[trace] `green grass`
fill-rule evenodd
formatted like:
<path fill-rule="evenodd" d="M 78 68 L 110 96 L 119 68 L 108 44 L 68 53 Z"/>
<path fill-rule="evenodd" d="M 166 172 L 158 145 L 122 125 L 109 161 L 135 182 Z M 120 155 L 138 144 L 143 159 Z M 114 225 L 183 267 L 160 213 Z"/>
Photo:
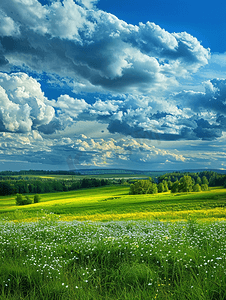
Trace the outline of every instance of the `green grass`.
<path fill-rule="evenodd" d="M 209 191 L 197 193 L 186 193 L 176 194 L 166 193 L 151 195 L 129 195 L 129 186 L 110 186 L 106 187 L 66 192 L 45 194 L 41 195 L 41 203 L 24 206 L 15 206 L 15 196 L 0 197 L 0 220 L 32 220 L 36 220 L 50 215 L 52 220 L 55 214 L 57 219 L 68 220 L 87 220 L 100 221 L 130 219 L 148 219 L 171 220 L 184 220 L 193 217 L 201 219 L 211 219 L 215 220 L 221 218 L 225 218 L 226 208 L 226 189 L 220 188 L 215 188 Z"/>
<path fill-rule="evenodd" d="M 132 299 L 205 300 L 224 300 L 226 296 L 226 259 L 225 254 L 226 246 L 225 234 L 226 222 L 216 222 L 208 224 L 199 224 L 193 221 L 174 223 L 167 223 L 147 221 L 125 221 L 98 223 L 82 222 L 68 222 L 7 223 L 0 224 L 1 235 L 0 252 L 0 299 L 33 299 L 53 300 L 57 299 L 68 300 L 101 300 Z"/>
<path fill-rule="evenodd" d="M 226 190 L 219 187 L 205 192 L 181 194 L 129 195 L 129 186 L 110 186 L 99 188 L 60 193 L 42 194 L 40 203 L 24 206 L 15 206 L 15 197 L 0 197 L 0 300 L 136 300 L 226 300 L 226 294 Z"/>
<path fill-rule="evenodd" d="M 35 179 L 40 179 L 69 180 L 80 180 L 84 178 L 88 178 L 105 179 L 128 179 L 139 178 L 141 179 L 150 177 L 155 177 L 159 176 L 163 174 L 163 172 L 152 172 L 154 173 L 146 174 L 127 174 L 123 173 L 119 174 L 110 174 L 112 173 L 106 174 L 98 174 L 91 175 L 93 174 L 83 175 L 53 175 L 55 174 L 47 175 L 10 175 L 10 177 L 17 179 L 19 179 L 23 178 L 24 180 Z M 9 176 L 4 176 L 7 178 Z"/>

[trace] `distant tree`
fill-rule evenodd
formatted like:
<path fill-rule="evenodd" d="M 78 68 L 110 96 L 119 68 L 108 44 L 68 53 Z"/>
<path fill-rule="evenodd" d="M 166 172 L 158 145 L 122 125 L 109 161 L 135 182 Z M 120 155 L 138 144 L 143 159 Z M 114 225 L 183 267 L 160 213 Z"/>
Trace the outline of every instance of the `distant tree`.
<path fill-rule="evenodd" d="M 55 192 L 56 191 L 62 192 L 63 190 L 63 186 L 62 182 L 55 180 L 52 182 L 52 188 Z"/>
<path fill-rule="evenodd" d="M 201 185 L 202 183 L 202 181 L 200 177 L 198 176 L 196 180 L 196 184 L 197 184 Z"/>
<path fill-rule="evenodd" d="M 209 180 L 209 186 L 212 186 L 210 187 L 216 186 L 216 177 L 213 175 L 212 175 Z"/>
<path fill-rule="evenodd" d="M 35 189 L 34 183 L 33 185 L 31 182 L 28 186 L 29 193 L 34 193 Z"/>
<path fill-rule="evenodd" d="M 101 186 L 104 186 L 108 184 L 108 180 L 104 179 L 101 179 Z"/>
<path fill-rule="evenodd" d="M 14 186 L 8 182 L 6 182 L 2 181 L 1 183 L 0 181 L 0 195 L 4 196 L 6 195 L 10 195 L 14 193 Z"/>
<path fill-rule="evenodd" d="M 37 193 L 44 193 L 44 184 L 40 181 L 36 181 L 36 190 L 35 188 L 36 192 Z"/>
<path fill-rule="evenodd" d="M 152 194 L 157 194 L 158 192 L 157 184 L 156 183 L 152 183 L 152 185 L 149 190 L 149 193 Z"/>
<path fill-rule="evenodd" d="M 158 192 L 160 193 L 164 192 L 164 186 L 162 182 L 158 184 Z"/>
<path fill-rule="evenodd" d="M 171 189 L 171 185 L 170 187 L 169 182 L 170 181 L 174 182 L 179 181 L 185 176 L 190 176 L 192 179 L 192 185 L 199 184 L 201 187 L 201 184 L 206 184 L 210 186 L 222 186 L 225 184 L 226 178 L 226 174 L 220 174 L 216 172 L 210 171 L 204 171 L 200 172 L 194 173 L 187 172 L 183 173 L 177 172 L 169 173 L 161 175 L 158 178 L 158 183 L 163 182 L 163 180 L 167 180 L 169 189 Z M 183 185 L 180 184 L 180 188 L 182 189 Z"/>
<path fill-rule="evenodd" d="M 19 194 L 28 193 L 29 193 L 28 183 L 27 182 L 23 180 L 20 180 L 14 183 L 14 185 L 16 190 Z"/>
<path fill-rule="evenodd" d="M 202 191 L 207 191 L 208 189 L 208 185 L 206 184 L 202 184 L 201 187 Z"/>
<path fill-rule="evenodd" d="M 51 183 L 49 182 L 45 182 L 43 186 L 43 189 L 44 193 L 49 193 L 53 191 L 52 188 Z"/>
<path fill-rule="evenodd" d="M 79 180 L 75 180 L 77 181 L 74 181 L 70 187 L 70 190 L 76 190 L 81 188 L 81 182 Z"/>
<path fill-rule="evenodd" d="M 208 185 L 209 184 L 208 180 L 206 176 L 203 176 L 202 178 L 202 182 L 203 184 L 207 184 Z"/>
<path fill-rule="evenodd" d="M 158 191 L 157 184 L 154 183 L 149 180 L 139 180 L 132 184 L 131 183 L 130 190 L 130 194 L 153 194 L 158 193 Z"/>
<path fill-rule="evenodd" d="M 163 181 L 161 182 L 157 185 L 158 189 L 158 191 L 159 193 L 166 192 L 169 190 L 168 186 L 168 182 L 164 179 L 165 180 L 161 180 Z"/>
<path fill-rule="evenodd" d="M 200 192 L 201 191 L 201 187 L 198 183 L 194 185 L 193 188 L 193 192 Z"/>
<path fill-rule="evenodd" d="M 123 177 L 121 180 L 120 178 L 120 184 L 123 185 L 124 185 L 126 181 Z"/>
<path fill-rule="evenodd" d="M 135 185 L 135 183 L 132 183 L 130 186 L 130 190 L 129 194 L 133 195 L 136 194 Z"/>
<path fill-rule="evenodd" d="M 132 195 L 133 194 L 146 194 L 148 189 L 147 182 L 147 180 L 140 180 L 138 181 L 136 181 L 133 185 L 132 183 L 130 190 Z"/>
<path fill-rule="evenodd" d="M 176 181 L 172 184 L 171 193 L 178 193 L 179 192 L 179 188 L 180 184 L 178 180 Z"/>
<path fill-rule="evenodd" d="M 101 181 L 99 179 L 93 178 L 91 180 L 91 186 L 94 187 L 99 187 L 101 185 Z M 120 182 L 121 184 L 121 179 Z"/>
<path fill-rule="evenodd" d="M 168 182 L 165 180 L 162 181 L 164 189 L 163 191 L 166 192 L 170 189 L 168 187 Z"/>
<path fill-rule="evenodd" d="M 192 191 L 193 183 L 191 176 L 186 175 L 184 176 L 180 179 L 180 182 L 179 191 L 184 192 L 190 192 Z"/>
<path fill-rule="evenodd" d="M 172 181 L 168 181 L 168 188 L 171 190 L 173 183 Z"/>
<path fill-rule="evenodd" d="M 91 187 L 90 184 L 90 180 L 87 178 L 83 178 L 81 182 L 81 188 L 87 188 Z"/>

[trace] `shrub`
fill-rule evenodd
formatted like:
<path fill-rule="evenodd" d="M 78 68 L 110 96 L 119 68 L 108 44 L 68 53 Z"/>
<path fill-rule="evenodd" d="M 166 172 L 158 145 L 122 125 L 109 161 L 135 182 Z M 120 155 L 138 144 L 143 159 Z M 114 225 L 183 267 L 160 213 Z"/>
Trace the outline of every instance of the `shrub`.
<path fill-rule="evenodd" d="M 17 194 L 16 197 L 16 205 L 25 205 L 32 204 L 32 200 L 28 197 L 30 196 L 26 196 L 25 199 L 23 198 L 22 194 Z"/>
<path fill-rule="evenodd" d="M 36 194 L 35 196 L 34 194 L 34 203 L 39 203 L 40 199 L 40 195 Z"/>
<path fill-rule="evenodd" d="M 22 205 L 21 202 L 22 204 L 23 200 L 22 194 L 16 194 L 16 205 Z"/>
<path fill-rule="evenodd" d="M 24 203 L 24 205 L 28 204 L 32 204 L 32 200 L 28 197 L 30 196 L 25 196 Z"/>

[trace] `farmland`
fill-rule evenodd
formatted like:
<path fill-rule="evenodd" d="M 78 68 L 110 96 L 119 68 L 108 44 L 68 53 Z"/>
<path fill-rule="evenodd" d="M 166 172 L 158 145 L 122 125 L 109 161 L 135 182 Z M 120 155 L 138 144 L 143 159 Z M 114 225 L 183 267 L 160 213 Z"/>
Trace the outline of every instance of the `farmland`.
<path fill-rule="evenodd" d="M 0 269 L 0 284 L 1 290 L 0 299 L 71 299 L 75 300 L 158 299 L 180 300 L 187 299 L 226 299 L 226 229 L 226 190 L 222 188 L 211 188 L 208 192 L 172 194 L 170 192 L 153 195 L 129 195 L 129 185 L 118 185 L 58 193 L 42 194 L 40 203 L 23 206 L 15 206 L 15 196 L 0 197 L 0 258 L 2 262 Z"/>

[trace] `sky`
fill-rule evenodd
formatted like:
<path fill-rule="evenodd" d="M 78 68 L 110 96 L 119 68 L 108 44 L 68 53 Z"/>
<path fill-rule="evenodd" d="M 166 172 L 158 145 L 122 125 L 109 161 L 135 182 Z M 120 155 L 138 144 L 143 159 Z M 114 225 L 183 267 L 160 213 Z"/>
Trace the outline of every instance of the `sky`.
<path fill-rule="evenodd" d="M 0 170 L 72 170 L 94 168 L 113 168 L 147 170 L 226 169 L 226 48 L 225 1 L 163 0 L 145 1 L 103 0 L 1 0 L 0 5 Z"/>

